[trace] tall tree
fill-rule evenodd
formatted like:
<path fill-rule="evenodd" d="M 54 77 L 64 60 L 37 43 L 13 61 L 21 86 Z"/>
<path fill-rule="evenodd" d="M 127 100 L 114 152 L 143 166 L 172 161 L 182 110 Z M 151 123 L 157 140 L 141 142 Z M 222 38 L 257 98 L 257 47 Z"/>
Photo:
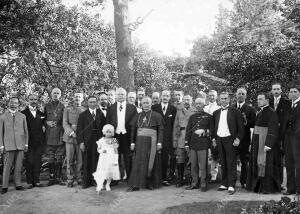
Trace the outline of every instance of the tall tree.
<path fill-rule="evenodd" d="M 118 81 L 120 85 L 128 90 L 133 90 L 134 88 L 133 60 L 132 44 L 130 30 L 129 31 L 128 9 L 128 0 L 113 0 L 114 8 L 114 21 L 116 40 L 117 63 L 118 67 Z"/>

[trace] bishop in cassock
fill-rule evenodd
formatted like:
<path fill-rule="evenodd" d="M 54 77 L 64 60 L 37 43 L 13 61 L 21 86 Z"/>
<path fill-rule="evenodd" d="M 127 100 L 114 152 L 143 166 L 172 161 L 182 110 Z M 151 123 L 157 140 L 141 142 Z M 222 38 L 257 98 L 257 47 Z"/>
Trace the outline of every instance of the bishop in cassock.
<path fill-rule="evenodd" d="M 161 164 L 160 151 L 162 147 L 164 124 L 164 120 L 160 114 L 156 112 L 151 110 L 152 100 L 148 97 L 144 97 L 141 102 L 142 102 L 143 111 L 135 116 L 131 122 L 131 138 L 133 141 L 131 144 L 131 150 L 136 150 L 133 159 L 133 165 L 130 177 L 128 182 L 130 187 L 127 191 L 135 191 L 145 187 L 151 190 L 151 189 L 160 187 L 162 182 L 162 175 Z"/>
<path fill-rule="evenodd" d="M 279 175 L 280 171 L 280 165 L 278 161 L 279 155 L 279 150 L 278 131 L 279 133 L 278 119 L 277 115 L 275 111 L 269 107 L 269 95 L 264 93 L 260 93 L 257 98 L 258 105 L 260 109 L 257 114 L 253 135 L 251 146 L 250 154 L 249 169 L 247 179 L 246 189 L 250 191 L 267 194 L 269 193 L 280 192 L 281 187 L 280 184 L 281 184 Z"/>

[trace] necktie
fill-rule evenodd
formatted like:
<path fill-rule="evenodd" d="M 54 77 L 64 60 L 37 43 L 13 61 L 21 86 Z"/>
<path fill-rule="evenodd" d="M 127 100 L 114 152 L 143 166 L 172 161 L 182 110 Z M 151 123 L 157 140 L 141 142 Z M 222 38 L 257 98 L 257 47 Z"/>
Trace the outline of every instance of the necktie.
<path fill-rule="evenodd" d="M 296 103 L 292 103 L 292 108 L 295 108 L 296 107 Z"/>
<path fill-rule="evenodd" d="M 163 114 L 165 114 L 166 108 L 164 105 L 163 110 Z"/>
<path fill-rule="evenodd" d="M 96 117 L 96 116 L 93 110 L 92 115 L 94 121 Z"/>
<path fill-rule="evenodd" d="M 119 111 L 122 111 L 123 108 L 122 104 L 120 104 Z"/>
<path fill-rule="evenodd" d="M 241 110 L 241 104 L 238 104 L 238 109 Z"/>
<path fill-rule="evenodd" d="M 278 104 L 278 99 L 275 99 L 274 104 L 274 108 L 276 111 Z"/>

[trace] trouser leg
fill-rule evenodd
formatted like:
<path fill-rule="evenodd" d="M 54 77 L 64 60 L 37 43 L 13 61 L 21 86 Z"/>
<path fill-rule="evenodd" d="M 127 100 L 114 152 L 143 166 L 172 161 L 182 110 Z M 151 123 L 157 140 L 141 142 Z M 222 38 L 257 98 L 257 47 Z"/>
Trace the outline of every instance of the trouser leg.
<path fill-rule="evenodd" d="M 198 185 L 199 177 L 199 173 L 198 160 L 197 151 L 192 149 L 190 151 L 190 158 L 191 168 L 192 182 L 192 186 L 196 186 Z"/>
<path fill-rule="evenodd" d="M 24 151 L 21 151 L 19 150 L 15 152 L 15 161 L 14 174 L 14 178 L 16 187 L 19 186 L 21 186 L 21 182 L 22 170 L 24 155 Z"/>
<path fill-rule="evenodd" d="M 285 139 L 284 150 L 285 156 L 285 160 L 287 179 L 287 191 L 290 192 L 294 192 L 296 191 L 295 176 L 296 172 L 295 171 L 295 163 L 294 158 L 292 141 L 291 139 L 292 137 L 288 135 L 286 135 Z"/>
<path fill-rule="evenodd" d="M 12 166 L 13 163 L 15 158 L 16 152 L 14 151 L 6 151 L 4 154 L 4 160 L 3 175 L 2 188 L 8 188 L 9 183 L 9 179 Z"/>
<path fill-rule="evenodd" d="M 207 154 L 208 154 L 207 150 L 201 150 L 197 152 L 199 168 L 201 172 L 201 187 L 206 187 L 207 185 L 207 164 L 208 158 Z"/>

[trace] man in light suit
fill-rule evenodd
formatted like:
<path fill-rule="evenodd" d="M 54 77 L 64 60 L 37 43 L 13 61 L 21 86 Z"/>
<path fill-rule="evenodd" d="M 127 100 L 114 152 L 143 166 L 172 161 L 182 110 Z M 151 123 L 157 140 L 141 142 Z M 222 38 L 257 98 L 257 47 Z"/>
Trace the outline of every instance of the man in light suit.
<path fill-rule="evenodd" d="M 63 126 L 64 130 L 63 141 L 65 142 L 66 148 L 67 170 L 67 187 L 73 187 L 73 185 L 82 184 L 81 172 L 82 164 L 82 153 L 77 142 L 76 137 L 76 133 L 78 118 L 80 114 L 86 110 L 82 105 L 83 99 L 83 93 L 79 92 L 74 94 L 74 102 L 73 106 L 67 107 L 64 109 L 63 120 Z"/>
<path fill-rule="evenodd" d="M 25 115 L 17 111 L 19 104 L 19 100 L 16 96 L 9 99 L 8 105 L 8 109 L 5 113 L 0 116 L 0 154 L 4 153 L 4 163 L 3 174 L 2 189 L 1 194 L 5 194 L 8 190 L 9 180 L 10 173 L 12 165 L 14 164 L 14 175 L 16 190 L 26 190 L 21 184 L 21 174 L 22 164 L 24 156 L 24 151 L 26 152 L 28 148 L 28 141 L 29 137 L 28 132 L 26 119 Z"/>
<path fill-rule="evenodd" d="M 235 194 L 235 185 L 237 177 L 237 149 L 244 135 L 244 127 L 242 115 L 239 110 L 230 106 L 229 105 L 230 100 L 228 92 L 222 92 L 220 95 L 220 99 L 221 109 L 216 110 L 213 114 L 214 126 L 213 141 L 213 147 L 218 146 L 221 166 L 222 174 L 222 182 L 219 188 L 220 191 L 224 190 L 228 190 L 229 194 Z"/>

